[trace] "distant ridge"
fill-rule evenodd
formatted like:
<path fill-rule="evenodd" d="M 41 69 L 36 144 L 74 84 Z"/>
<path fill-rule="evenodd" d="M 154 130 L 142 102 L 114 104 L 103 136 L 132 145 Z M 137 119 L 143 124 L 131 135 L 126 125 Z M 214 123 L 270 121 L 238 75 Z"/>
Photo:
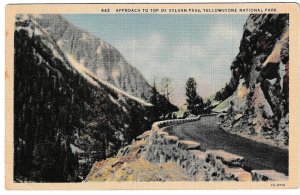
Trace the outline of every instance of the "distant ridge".
<path fill-rule="evenodd" d="M 120 52 L 114 47 L 91 34 L 73 25 L 60 15 L 50 14 L 52 15 L 29 15 L 30 18 L 38 23 L 38 25 L 46 31 L 60 47 L 62 51 L 73 57 L 73 60 L 87 68 L 95 77 L 95 78 L 103 80 L 132 95 L 150 101 L 151 87 L 140 72 L 140 71 L 127 62 Z"/>

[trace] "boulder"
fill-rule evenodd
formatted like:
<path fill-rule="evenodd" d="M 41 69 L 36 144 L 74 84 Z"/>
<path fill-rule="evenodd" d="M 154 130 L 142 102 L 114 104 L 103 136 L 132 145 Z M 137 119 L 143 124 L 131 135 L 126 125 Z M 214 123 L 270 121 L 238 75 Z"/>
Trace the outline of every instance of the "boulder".
<path fill-rule="evenodd" d="M 228 152 L 226 152 L 222 150 L 211 150 L 206 152 L 208 153 L 206 154 L 214 156 L 216 159 L 220 159 L 223 163 L 229 166 L 241 167 L 243 164 L 244 158 L 241 156 L 236 155 Z"/>
<path fill-rule="evenodd" d="M 136 137 L 136 140 L 140 140 L 145 139 L 150 136 L 152 131 L 150 130 L 148 131 L 146 131 L 142 134 Z"/>
<path fill-rule="evenodd" d="M 287 176 L 282 173 L 277 172 L 274 170 L 252 170 L 251 173 L 253 182 L 254 181 L 286 181 L 288 180 L 288 176 Z"/>
<path fill-rule="evenodd" d="M 221 113 L 216 116 L 219 118 L 224 119 L 226 115 L 225 113 Z"/>
<path fill-rule="evenodd" d="M 167 132 L 163 131 L 158 131 L 157 134 L 157 136 L 168 136 L 169 134 Z"/>
<path fill-rule="evenodd" d="M 241 168 L 232 168 L 226 167 L 224 170 L 224 171 L 227 176 L 228 174 L 230 178 L 234 178 L 234 180 L 241 181 L 252 181 L 252 177 L 251 173 L 248 172 Z"/>
<path fill-rule="evenodd" d="M 250 117 L 247 121 L 247 123 L 250 124 L 248 125 L 253 124 L 253 119 L 251 118 Z"/>
<path fill-rule="evenodd" d="M 234 117 L 234 122 L 236 122 L 243 117 L 243 114 L 236 114 Z"/>
<path fill-rule="evenodd" d="M 193 154 L 196 160 L 201 160 L 205 161 L 207 157 L 207 154 L 206 153 L 199 150 L 190 150 L 190 154 L 191 152 L 192 156 Z"/>
<path fill-rule="evenodd" d="M 129 144 L 129 146 L 125 146 L 125 147 L 120 149 L 117 154 L 117 156 L 123 156 L 127 154 L 129 150 L 130 146 Z"/>
<path fill-rule="evenodd" d="M 191 150 L 200 149 L 200 143 L 190 140 L 181 140 L 177 142 L 177 146 L 181 148 L 182 149 L 187 150 Z"/>
<path fill-rule="evenodd" d="M 168 144 L 176 144 L 176 142 L 180 139 L 176 136 L 168 135 L 164 137 L 164 138 Z"/>
<path fill-rule="evenodd" d="M 254 129 L 257 134 L 258 132 L 258 134 L 262 132 L 262 126 L 259 124 L 258 124 L 254 126 Z"/>

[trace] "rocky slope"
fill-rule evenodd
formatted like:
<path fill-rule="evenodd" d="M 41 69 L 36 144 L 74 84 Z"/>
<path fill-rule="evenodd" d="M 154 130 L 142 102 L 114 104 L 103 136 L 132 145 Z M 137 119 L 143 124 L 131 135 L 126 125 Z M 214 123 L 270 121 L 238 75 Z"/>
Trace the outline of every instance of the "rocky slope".
<path fill-rule="evenodd" d="M 108 159 L 104 161 L 96 162 L 85 180 L 86 182 L 101 181 L 182 181 L 189 181 L 232 180 L 237 179 L 233 175 L 225 173 L 224 164 L 214 156 L 208 155 L 198 149 L 199 144 L 195 142 L 189 141 L 178 140 L 178 137 L 169 135 L 158 128 L 154 128 L 151 130 L 146 132 L 138 137 L 132 144 L 121 149 L 116 157 Z M 249 179 L 252 176 L 248 173 Z"/>
<path fill-rule="evenodd" d="M 180 140 L 177 136 L 169 135 L 165 130 L 164 126 L 187 122 L 182 120 L 177 120 L 173 121 L 167 121 L 154 123 L 151 130 L 145 132 L 129 145 L 119 150 L 118 155 L 103 161 L 96 162 L 85 180 L 87 182 L 112 181 L 158 181 L 162 182 L 169 181 L 266 181 L 270 180 L 281 181 L 287 180 L 288 177 L 273 170 L 250 170 L 243 165 L 244 159 L 243 157 L 220 150 L 206 150 L 202 148 L 200 143 L 190 140 Z M 199 121 L 199 118 L 194 119 Z"/>
<path fill-rule="evenodd" d="M 19 182 L 29 181 L 42 182 L 56 182 L 79 181 L 85 176 L 94 162 L 114 155 L 123 146 L 131 142 L 132 138 L 140 134 L 150 126 L 151 105 L 143 100 L 129 94 L 100 79 L 90 70 L 81 63 L 66 54 L 57 43 L 58 41 L 35 21 L 26 16 L 17 16 L 15 24 L 14 45 L 15 49 L 14 64 L 14 181 Z M 73 44 L 72 49 L 78 50 Z M 62 34 L 67 32 L 62 30 Z"/>
<path fill-rule="evenodd" d="M 235 83 L 233 94 L 229 97 L 230 103 L 226 114 L 220 115 L 222 127 L 229 132 L 236 133 L 243 136 L 284 148 L 288 147 L 289 133 L 289 78 L 288 70 L 289 64 L 289 16 L 286 14 L 254 14 L 249 16 L 244 26 L 244 31 L 240 46 L 240 50 L 231 67 L 232 71 L 232 75 L 231 83 Z"/>
<path fill-rule="evenodd" d="M 109 44 L 92 35 L 89 33 L 74 26 L 61 16 L 59 15 L 52 14 L 50 15 L 31 15 L 30 17 L 38 23 L 40 27 L 48 33 L 64 52 L 66 57 L 71 59 L 81 64 L 89 70 L 99 79 L 106 81 L 121 89 L 133 95 L 150 101 L 151 88 L 140 72 L 134 67 L 129 64 L 118 50 Z"/>

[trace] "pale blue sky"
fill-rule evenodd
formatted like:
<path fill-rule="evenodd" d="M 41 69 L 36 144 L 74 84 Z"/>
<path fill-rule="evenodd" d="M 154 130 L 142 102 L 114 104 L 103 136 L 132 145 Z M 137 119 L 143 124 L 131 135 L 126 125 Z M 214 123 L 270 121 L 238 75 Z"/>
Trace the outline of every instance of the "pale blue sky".
<path fill-rule="evenodd" d="M 229 80 L 231 75 L 230 68 L 231 63 L 238 53 L 239 45 L 243 31 L 243 27 L 248 15 L 195 15 L 162 15 L 124 14 L 116 15 L 87 14 L 73 15 L 62 15 L 76 26 L 87 31 L 114 46 L 122 53 L 126 60 L 141 71 L 150 84 L 155 80 L 159 81 L 163 77 L 170 77 L 173 83 L 174 93 L 172 98 L 175 103 L 183 103 L 185 99 L 185 83 L 188 77 L 195 77 L 198 83 L 198 91 L 201 96 L 205 97 L 210 95 L 223 87 Z"/>

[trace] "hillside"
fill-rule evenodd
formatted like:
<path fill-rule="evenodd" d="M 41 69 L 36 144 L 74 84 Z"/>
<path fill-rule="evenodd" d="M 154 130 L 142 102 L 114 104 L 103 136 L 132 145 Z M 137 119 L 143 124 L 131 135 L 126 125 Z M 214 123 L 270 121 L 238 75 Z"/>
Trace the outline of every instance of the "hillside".
<path fill-rule="evenodd" d="M 151 91 L 151 87 L 140 72 L 136 68 L 129 64 L 118 50 L 106 42 L 101 40 L 90 33 L 76 27 L 70 23 L 60 15 L 50 14 L 52 15 L 30 15 L 29 17 L 38 23 L 40 27 L 47 32 L 62 50 L 66 53 L 66 57 L 72 58 L 72 60 L 80 64 L 95 75 L 96 78 L 106 81 L 122 90 L 127 92 L 132 95 L 142 98 L 146 100 L 150 100 Z"/>
<path fill-rule="evenodd" d="M 287 152 L 280 154 L 279 150 L 275 151 L 265 144 L 260 144 L 256 143 L 254 151 L 249 147 L 255 143 L 251 140 L 247 139 L 227 133 L 220 129 L 217 124 L 215 115 L 209 115 L 195 118 L 163 121 L 154 123 L 151 130 L 145 132 L 139 136 L 129 145 L 119 150 L 117 155 L 102 161 L 96 162 L 85 179 L 86 182 L 123 181 L 154 181 L 158 182 L 175 181 L 259 181 L 285 181 L 289 178 L 286 174 L 288 165 L 287 160 Z M 238 151 L 242 151 L 243 157 Z M 266 154 L 269 155 L 266 159 Z M 269 169 L 265 170 L 266 166 Z"/>
<path fill-rule="evenodd" d="M 240 46 L 240 50 L 231 67 L 232 73 L 231 83 L 237 83 L 231 88 L 233 89 L 230 98 L 230 103 L 228 109 L 228 113 L 220 115 L 221 119 L 221 126 L 227 131 L 276 146 L 285 148 L 288 146 L 289 134 L 289 86 L 289 76 L 288 72 L 289 68 L 289 18 L 287 14 L 276 14 L 272 15 L 264 14 L 254 14 L 249 16 L 244 26 L 244 31 Z"/>
<path fill-rule="evenodd" d="M 238 174 L 234 173 L 216 156 L 210 151 L 205 152 L 200 150 L 199 143 L 191 141 L 180 140 L 175 136 L 169 135 L 164 129 L 160 129 L 158 123 L 154 123 L 150 131 L 146 131 L 141 135 L 137 137 L 135 142 L 119 150 L 118 155 L 109 159 L 95 163 L 92 168 L 85 181 L 89 182 L 112 181 L 142 181 L 147 182 L 154 181 L 158 182 L 175 181 L 216 181 L 251 180 L 251 174 L 244 171 Z"/>
<path fill-rule="evenodd" d="M 79 63 L 70 55 L 61 49 L 56 40 L 35 21 L 26 16 L 16 16 L 14 42 L 15 52 L 14 61 L 15 65 L 14 70 L 14 181 L 19 182 L 74 182 L 81 181 L 86 175 L 94 162 L 114 155 L 123 146 L 130 143 L 133 138 L 150 128 L 152 105 L 117 88 L 111 84 L 95 76 L 83 63 Z"/>

